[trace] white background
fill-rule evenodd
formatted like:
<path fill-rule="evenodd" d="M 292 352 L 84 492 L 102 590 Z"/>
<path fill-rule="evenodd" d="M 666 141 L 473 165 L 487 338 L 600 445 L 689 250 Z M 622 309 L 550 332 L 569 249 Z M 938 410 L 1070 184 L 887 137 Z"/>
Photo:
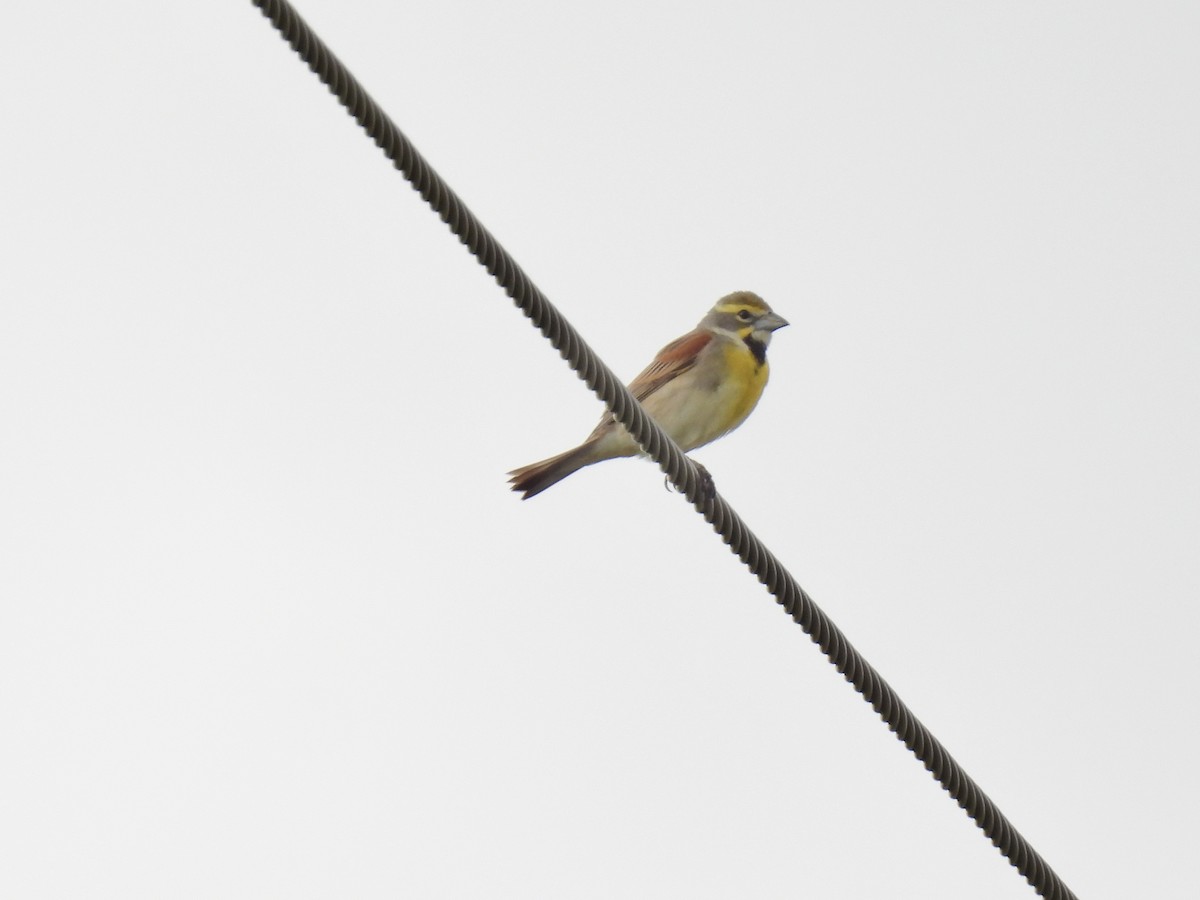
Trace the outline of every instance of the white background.
<path fill-rule="evenodd" d="M 0 34 L 0 846 L 0 894 L 8 898 L 807 897 L 1029 898 L 1029 888 L 650 464 L 626 460 L 588 469 L 527 504 L 506 489 L 504 471 L 577 443 L 601 413 L 596 402 L 249 3 L 71 3 L 15 7 Z M 305 0 L 300 11 L 612 367 L 629 377 L 727 291 L 754 289 L 794 323 L 772 344 L 773 379 L 755 416 L 736 435 L 698 453 L 725 496 L 1076 892 L 1087 898 L 1195 896 L 1198 589 L 1200 585 L 1200 8 L 1193 3 L 480 3 Z"/>

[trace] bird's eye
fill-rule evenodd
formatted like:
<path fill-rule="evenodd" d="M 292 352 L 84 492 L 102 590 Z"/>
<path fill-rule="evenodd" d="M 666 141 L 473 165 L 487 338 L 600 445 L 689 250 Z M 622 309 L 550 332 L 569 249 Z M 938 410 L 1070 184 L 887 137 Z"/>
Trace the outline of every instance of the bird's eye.
<path fill-rule="evenodd" d="M 749 310 L 743 309 L 736 314 L 738 318 L 743 321 L 749 321 L 753 318 L 753 314 Z"/>

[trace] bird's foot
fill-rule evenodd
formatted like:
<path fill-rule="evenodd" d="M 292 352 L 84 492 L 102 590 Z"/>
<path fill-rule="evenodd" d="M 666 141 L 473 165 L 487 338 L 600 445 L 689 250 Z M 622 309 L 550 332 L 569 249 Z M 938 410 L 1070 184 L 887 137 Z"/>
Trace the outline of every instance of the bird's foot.
<path fill-rule="evenodd" d="M 715 484 L 711 475 L 704 466 L 689 457 L 689 461 L 694 465 L 697 470 L 699 477 L 700 499 L 704 500 L 708 500 L 714 497 L 716 493 Z M 669 476 L 664 476 L 664 489 L 670 492 L 674 489 Z"/>
<path fill-rule="evenodd" d="M 706 467 L 692 459 L 691 461 L 696 468 L 700 477 L 700 498 L 706 501 L 710 500 L 715 496 L 716 492 L 715 484 L 713 479 Z"/>

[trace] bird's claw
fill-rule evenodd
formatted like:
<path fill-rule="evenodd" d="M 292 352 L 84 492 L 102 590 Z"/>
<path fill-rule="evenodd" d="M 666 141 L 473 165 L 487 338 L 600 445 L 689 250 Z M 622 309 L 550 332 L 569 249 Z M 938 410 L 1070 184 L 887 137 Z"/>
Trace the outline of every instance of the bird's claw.
<path fill-rule="evenodd" d="M 712 499 L 716 493 L 715 484 L 711 475 L 703 465 L 689 458 L 690 461 L 696 469 L 699 476 L 699 499 L 707 501 Z M 669 492 L 674 489 L 669 476 L 664 476 L 664 488 Z"/>
<path fill-rule="evenodd" d="M 716 490 L 714 481 L 708 470 L 701 464 L 692 459 L 693 464 L 696 468 L 700 477 L 699 485 L 700 491 L 700 498 L 706 501 L 710 500 L 716 495 Z"/>

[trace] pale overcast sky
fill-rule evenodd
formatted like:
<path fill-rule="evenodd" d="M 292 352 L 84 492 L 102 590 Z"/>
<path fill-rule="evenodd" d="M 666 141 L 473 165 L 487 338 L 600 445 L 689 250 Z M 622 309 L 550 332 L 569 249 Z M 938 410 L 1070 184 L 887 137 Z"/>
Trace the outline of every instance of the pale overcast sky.
<path fill-rule="evenodd" d="M 21 4 L 0 30 L 0 708 L 0 895 L 9 898 L 902 898 L 1020 900 L 1034 893 L 652 466 L 632 459 L 590 468 L 524 504 L 506 488 L 505 471 L 578 443 L 601 408 L 249 2 L 223 2 Z M 303 0 L 298 9 L 615 370 L 630 377 L 725 292 L 754 289 L 793 323 L 772 344 L 773 380 L 747 426 L 698 454 L 729 501 L 1074 890 L 1085 898 L 1194 897 L 1200 535 L 1200 7 L 1192 2 L 514 3 Z"/>

